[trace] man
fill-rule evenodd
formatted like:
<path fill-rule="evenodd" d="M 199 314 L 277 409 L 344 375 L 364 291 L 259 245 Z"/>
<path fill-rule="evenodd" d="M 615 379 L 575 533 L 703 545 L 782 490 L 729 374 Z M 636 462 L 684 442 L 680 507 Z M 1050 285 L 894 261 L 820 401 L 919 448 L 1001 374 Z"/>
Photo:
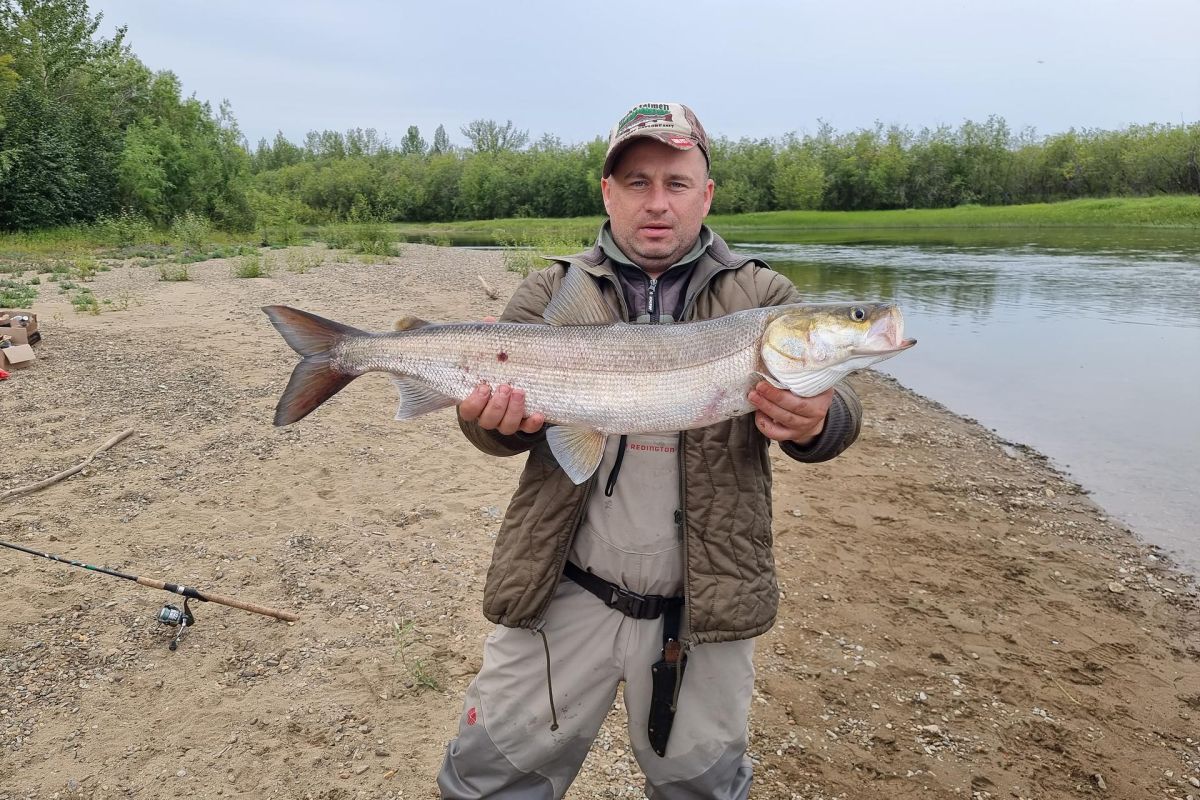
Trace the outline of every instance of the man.
<path fill-rule="evenodd" d="M 622 681 L 632 750 L 646 776 L 646 794 L 652 798 L 746 798 L 752 766 L 746 755 L 748 710 L 753 688 L 753 638 L 771 628 L 779 602 L 771 546 L 769 442 L 776 441 L 795 460 L 813 462 L 831 459 L 855 441 L 862 409 L 852 391 L 843 386 L 804 399 L 760 381 L 749 396 L 756 413 L 696 430 L 611 439 L 594 478 L 576 487 L 559 467 L 545 440 L 541 413 L 526 414 L 521 387 L 481 386 L 459 406 L 461 426 L 472 444 L 499 457 L 530 453 L 498 537 L 484 592 L 485 616 L 498 624 L 485 645 L 483 668 L 468 690 L 458 737 L 449 746 L 438 784 L 445 798 L 558 798 L 575 777 Z M 692 111 L 682 104 L 647 104 L 633 108 L 613 128 L 600 186 L 609 219 L 592 251 L 561 259 L 522 282 L 501 317 L 504 321 L 535 323 L 569 270 L 580 270 L 596 281 L 605 297 L 630 323 L 657 324 L 713 318 L 744 309 L 801 301 L 791 282 L 755 260 L 736 256 L 703 222 L 713 199 L 708 138 Z"/>

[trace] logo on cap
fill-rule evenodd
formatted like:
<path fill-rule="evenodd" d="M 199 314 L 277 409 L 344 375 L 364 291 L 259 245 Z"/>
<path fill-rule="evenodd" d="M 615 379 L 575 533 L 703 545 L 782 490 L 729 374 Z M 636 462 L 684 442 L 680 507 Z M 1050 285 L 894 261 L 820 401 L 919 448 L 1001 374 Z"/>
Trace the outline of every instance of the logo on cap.
<path fill-rule="evenodd" d="M 617 127 L 617 137 L 621 136 L 630 129 L 636 127 L 642 127 L 651 122 L 663 122 L 668 123 L 672 122 L 672 116 L 668 104 L 643 104 L 632 109 L 622 118 Z"/>

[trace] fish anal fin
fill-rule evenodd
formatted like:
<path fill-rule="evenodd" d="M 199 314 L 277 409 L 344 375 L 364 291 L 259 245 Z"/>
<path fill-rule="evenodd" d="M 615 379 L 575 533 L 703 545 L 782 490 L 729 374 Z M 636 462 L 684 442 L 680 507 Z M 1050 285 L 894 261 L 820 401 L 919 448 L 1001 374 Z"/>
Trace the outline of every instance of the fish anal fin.
<path fill-rule="evenodd" d="M 441 393 L 410 377 L 390 375 L 390 377 L 400 396 L 400 402 L 395 416 L 395 420 L 407 420 L 457 404 L 456 400 Z"/>
<path fill-rule="evenodd" d="M 572 266 L 568 268 L 560 286 L 543 312 L 543 319 L 548 325 L 563 326 L 595 326 L 612 324 L 619 321 L 619 317 L 603 295 L 596 282 L 587 272 L 580 268 Z"/>
<path fill-rule="evenodd" d="M 394 330 L 399 331 L 404 331 L 411 330 L 427 326 L 431 323 L 423 319 L 413 316 L 405 316 L 396 320 L 394 324 Z"/>
<path fill-rule="evenodd" d="M 546 429 L 547 442 L 558 463 L 576 486 L 586 482 L 598 468 L 604 454 L 607 435 L 594 429 L 569 426 L 551 426 Z"/>

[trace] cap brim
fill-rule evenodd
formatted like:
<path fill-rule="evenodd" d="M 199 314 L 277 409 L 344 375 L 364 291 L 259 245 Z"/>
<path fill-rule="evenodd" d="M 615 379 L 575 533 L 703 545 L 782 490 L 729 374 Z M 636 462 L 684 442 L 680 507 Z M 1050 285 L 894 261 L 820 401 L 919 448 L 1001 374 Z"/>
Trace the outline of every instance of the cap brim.
<path fill-rule="evenodd" d="M 631 134 L 616 144 L 607 155 L 603 166 L 602 177 L 606 178 L 610 176 L 613 168 L 620 155 L 627 146 L 637 139 L 646 138 L 662 143 L 677 150 L 684 151 L 698 149 L 705 155 L 706 163 L 710 163 L 707 151 L 699 142 L 694 139 L 676 134 L 665 135 L 655 132 L 645 131 Z M 685 140 L 689 144 L 676 144 L 673 140 Z"/>

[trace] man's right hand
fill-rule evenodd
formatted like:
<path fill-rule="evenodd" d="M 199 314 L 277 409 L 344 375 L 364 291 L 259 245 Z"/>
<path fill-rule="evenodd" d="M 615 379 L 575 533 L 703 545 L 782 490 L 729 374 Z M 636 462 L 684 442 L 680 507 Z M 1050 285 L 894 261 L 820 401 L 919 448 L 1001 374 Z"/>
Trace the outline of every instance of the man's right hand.
<path fill-rule="evenodd" d="M 512 435 L 519 431 L 531 434 L 540 430 L 545 423 L 545 416 L 541 412 L 526 416 L 525 410 L 525 394 L 523 390 L 513 388 L 505 383 L 493 389 L 487 383 L 481 383 L 474 390 L 458 407 L 459 416 L 465 421 L 477 423 L 484 430 L 494 430 L 504 435 Z"/>

